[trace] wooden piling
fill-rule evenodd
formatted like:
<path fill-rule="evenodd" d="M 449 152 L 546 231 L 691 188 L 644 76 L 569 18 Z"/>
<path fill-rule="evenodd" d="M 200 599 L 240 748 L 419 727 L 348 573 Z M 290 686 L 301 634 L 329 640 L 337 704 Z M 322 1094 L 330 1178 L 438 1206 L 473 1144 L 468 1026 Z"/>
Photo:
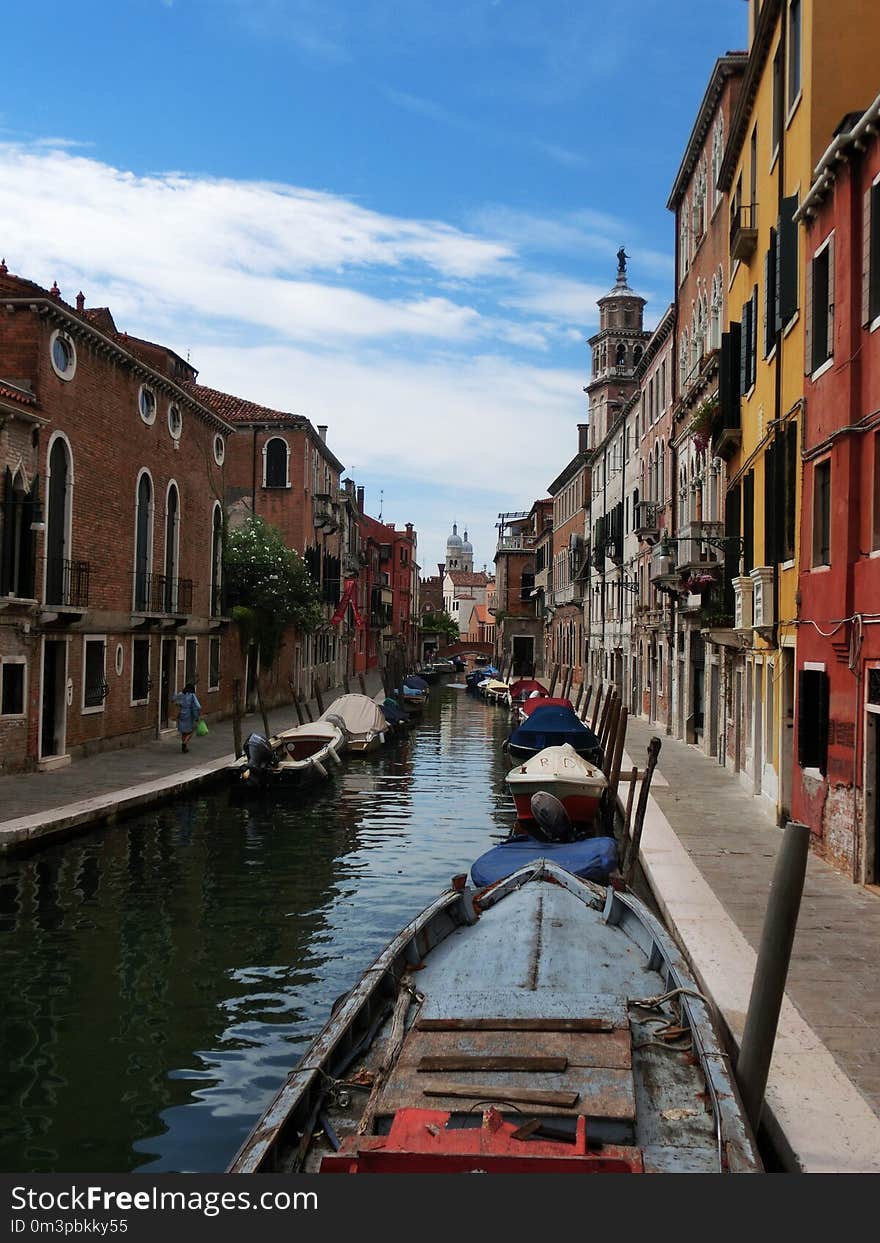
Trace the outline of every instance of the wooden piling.
<path fill-rule="evenodd" d="M 556 685 L 559 668 L 559 664 L 554 664 L 550 684 L 548 693 L 549 697 L 553 697 L 554 692 Z"/>
<path fill-rule="evenodd" d="M 294 695 L 293 701 L 299 724 L 301 727 L 305 722 L 304 716 L 300 704 L 300 698 L 298 695 Z"/>
<path fill-rule="evenodd" d="M 584 691 L 584 684 L 582 681 L 579 686 L 578 691 L 574 705 L 574 711 L 578 715 Z"/>
<path fill-rule="evenodd" d="M 612 686 L 609 686 L 608 690 L 599 720 L 598 735 L 601 744 L 606 735 L 606 726 L 608 717 L 614 697 L 614 691 Z"/>
<path fill-rule="evenodd" d="M 350 688 L 349 680 L 347 674 L 342 674 L 342 680 L 343 690 L 346 695 L 351 693 Z"/>
<path fill-rule="evenodd" d="M 365 680 L 364 675 L 361 671 L 358 675 L 358 680 L 360 689 L 360 693 L 365 696 L 367 695 Z"/>
<path fill-rule="evenodd" d="M 589 710 L 590 702 L 592 695 L 592 683 L 586 689 L 583 701 L 583 706 L 580 715 L 582 721 L 586 722 L 587 715 Z"/>
<path fill-rule="evenodd" d="M 234 747 L 236 759 L 243 755 L 242 741 L 242 727 L 241 679 L 235 678 L 232 686 L 233 698 L 233 713 L 232 718 Z"/>
<path fill-rule="evenodd" d="M 319 715 L 322 715 L 324 711 L 324 705 L 322 695 L 317 681 L 313 681 L 313 697 L 317 704 Z"/>
<path fill-rule="evenodd" d="M 647 762 L 639 793 L 632 833 L 626 860 L 624 874 L 625 883 L 630 887 L 637 865 L 640 845 L 651 782 L 661 747 L 661 739 L 655 736 L 650 739 L 647 749 Z"/>
<path fill-rule="evenodd" d="M 590 729 L 595 733 L 599 714 L 599 710 L 602 699 L 603 691 L 601 682 L 597 685 L 596 697 L 593 706 L 593 711 L 590 725 Z"/>

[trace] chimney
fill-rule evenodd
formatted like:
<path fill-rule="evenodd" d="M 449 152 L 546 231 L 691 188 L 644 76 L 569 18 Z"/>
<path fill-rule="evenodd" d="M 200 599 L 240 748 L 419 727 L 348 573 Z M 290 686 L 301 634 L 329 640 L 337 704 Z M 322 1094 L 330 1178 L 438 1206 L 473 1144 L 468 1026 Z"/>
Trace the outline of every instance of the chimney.
<path fill-rule="evenodd" d="M 79 313 L 83 312 L 85 304 L 85 296 L 81 290 L 76 297 L 76 308 Z"/>
<path fill-rule="evenodd" d="M 413 524 L 410 522 L 406 522 L 406 530 L 409 536 L 411 535 L 413 530 Z"/>
<path fill-rule="evenodd" d="M 588 442 L 589 424 L 585 423 L 578 423 L 578 452 L 582 454 L 588 452 Z"/>
<path fill-rule="evenodd" d="M 320 438 L 322 442 L 326 443 L 326 436 L 328 428 L 328 425 L 317 425 L 317 430 Z"/>
<path fill-rule="evenodd" d="M 364 486 L 358 486 L 356 494 L 356 501 L 358 510 L 362 515 L 364 512 Z"/>

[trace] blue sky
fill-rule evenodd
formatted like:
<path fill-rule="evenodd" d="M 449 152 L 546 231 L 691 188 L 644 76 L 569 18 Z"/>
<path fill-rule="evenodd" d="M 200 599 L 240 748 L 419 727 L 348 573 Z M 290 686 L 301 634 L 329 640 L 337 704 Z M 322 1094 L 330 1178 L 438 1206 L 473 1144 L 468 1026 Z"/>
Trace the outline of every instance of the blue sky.
<path fill-rule="evenodd" d="M 745 0 L 637 0 L 626 8 L 584 0 L 90 0 L 10 6 L 4 17 L 4 91 L 0 106 L 0 247 L 14 272 L 113 309 L 119 327 L 189 352 L 203 382 L 329 424 L 328 443 L 367 492 L 368 511 L 389 521 L 416 523 L 424 573 L 441 558 L 452 520 L 469 529 L 477 564 L 492 563 L 497 511 L 529 507 L 576 449 L 576 423 L 584 420 L 588 354 L 583 341 L 596 327 L 595 299 L 613 285 L 618 245 L 627 245 L 631 282 L 647 299 L 650 326 L 672 298 L 672 220 L 664 205 L 715 57 L 747 43 Z"/>

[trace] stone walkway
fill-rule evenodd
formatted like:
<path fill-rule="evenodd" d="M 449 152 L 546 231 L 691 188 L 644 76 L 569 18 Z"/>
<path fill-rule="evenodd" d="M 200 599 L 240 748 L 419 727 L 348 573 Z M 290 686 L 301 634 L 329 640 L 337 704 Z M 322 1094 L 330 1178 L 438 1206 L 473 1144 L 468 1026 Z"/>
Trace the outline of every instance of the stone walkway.
<path fill-rule="evenodd" d="M 880 993 L 877 982 L 877 955 L 880 944 L 880 897 L 856 885 L 820 859 L 810 856 L 787 987 L 788 998 L 880 1120 Z M 744 790 L 735 775 L 691 746 L 662 735 L 658 771 L 667 780 L 652 786 L 652 796 L 690 860 L 736 928 L 754 951 L 758 949 L 775 859 L 782 836 L 767 805 Z M 638 719 L 629 719 L 627 753 L 641 763 L 649 738 L 660 731 Z M 686 942 L 689 931 L 684 926 L 680 938 Z"/>

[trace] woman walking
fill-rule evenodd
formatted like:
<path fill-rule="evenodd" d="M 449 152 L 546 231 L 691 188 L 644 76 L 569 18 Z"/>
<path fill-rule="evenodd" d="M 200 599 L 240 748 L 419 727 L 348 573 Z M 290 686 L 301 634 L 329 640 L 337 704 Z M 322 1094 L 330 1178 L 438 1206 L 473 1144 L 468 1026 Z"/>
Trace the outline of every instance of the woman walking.
<path fill-rule="evenodd" d="M 177 726 L 181 739 L 181 747 L 183 754 L 188 751 L 188 743 L 200 717 L 201 705 L 195 694 L 195 688 L 193 683 L 187 683 L 182 691 L 173 696 L 174 700 L 179 706 L 179 712 Z"/>

